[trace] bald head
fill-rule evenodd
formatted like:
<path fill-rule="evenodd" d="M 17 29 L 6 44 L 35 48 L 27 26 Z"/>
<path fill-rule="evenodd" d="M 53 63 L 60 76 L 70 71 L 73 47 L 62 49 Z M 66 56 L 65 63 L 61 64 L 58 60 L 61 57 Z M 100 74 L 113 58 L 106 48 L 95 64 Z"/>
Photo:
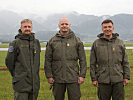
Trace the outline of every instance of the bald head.
<path fill-rule="evenodd" d="M 70 23 L 69 19 L 64 17 L 65 18 L 61 18 L 59 21 L 59 24 L 63 22 L 67 22 L 69 25 Z"/>
<path fill-rule="evenodd" d="M 70 24 L 70 22 L 68 18 L 61 18 L 59 21 L 59 25 L 58 25 L 61 33 L 62 35 L 66 35 L 69 34 Z"/>

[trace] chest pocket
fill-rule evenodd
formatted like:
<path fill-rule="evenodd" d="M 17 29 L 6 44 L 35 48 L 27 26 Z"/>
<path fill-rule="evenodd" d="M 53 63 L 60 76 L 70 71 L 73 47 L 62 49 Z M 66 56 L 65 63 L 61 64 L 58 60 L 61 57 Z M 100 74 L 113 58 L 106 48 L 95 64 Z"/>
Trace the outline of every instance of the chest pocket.
<path fill-rule="evenodd" d="M 112 52 L 114 57 L 113 61 L 114 59 L 114 62 L 118 62 L 116 63 L 121 62 L 122 62 L 122 58 L 123 52 L 122 54 L 122 49 L 121 45 L 112 45 Z"/>
<path fill-rule="evenodd" d="M 66 55 L 67 59 L 72 59 L 76 60 L 78 58 L 78 54 L 77 50 L 78 52 L 77 48 L 78 50 L 77 43 L 74 41 L 70 41 L 72 42 L 67 42 L 66 45 Z"/>
<path fill-rule="evenodd" d="M 96 51 L 97 61 L 104 64 L 104 63 L 108 61 L 108 49 L 106 45 L 103 45 L 101 44 L 96 47 Z"/>
<path fill-rule="evenodd" d="M 20 47 L 20 52 L 24 53 L 26 55 L 30 54 L 29 53 L 29 45 L 25 45 L 21 44 Z"/>
<path fill-rule="evenodd" d="M 62 47 L 63 44 L 61 40 L 54 40 L 52 44 L 52 47 L 53 51 L 54 51 L 58 52 Z"/>
<path fill-rule="evenodd" d="M 54 40 L 51 44 L 53 56 L 54 61 L 55 60 L 61 60 L 61 58 L 63 54 L 64 50 L 63 49 L 63 45 L 64 45 L 61 40 Z"/>

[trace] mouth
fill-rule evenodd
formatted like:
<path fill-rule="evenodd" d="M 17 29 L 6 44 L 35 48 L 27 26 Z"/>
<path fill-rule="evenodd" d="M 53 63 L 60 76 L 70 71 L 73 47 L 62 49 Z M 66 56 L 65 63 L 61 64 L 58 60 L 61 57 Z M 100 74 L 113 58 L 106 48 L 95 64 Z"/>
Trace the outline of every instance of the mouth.
<path fill-rule="evenodd" d="M 25 32 L 30 32 L 30 30 L 25 30 Z"/>
<path fill-rule="evenodd" d="M 107 30 L 106 33 L 110 33 L 112 31 Z"/>
<path fill-rule="evenodd" d="M 64 28 L 61 29 L 68 29 L 64 27 Z"/>

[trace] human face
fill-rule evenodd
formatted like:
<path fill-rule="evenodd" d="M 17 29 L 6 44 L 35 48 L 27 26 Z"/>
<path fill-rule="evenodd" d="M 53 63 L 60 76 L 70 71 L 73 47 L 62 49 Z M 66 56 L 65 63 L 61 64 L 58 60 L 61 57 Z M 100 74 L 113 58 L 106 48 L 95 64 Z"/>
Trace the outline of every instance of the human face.
<path fill-rule="evenodd" d="M 61 18 L 59 22 L 59 28 L 61 33 L 68 33 L 70 28 L 70 23 L 68 19 L 66 18 Z"/>
<path fill-rule="evenodd" d="M 104 37 L 109 39 L 112 38 L 112 33 L 114 29 L 114 27 L 112 23 L 103 23 L 102 26 L 102 30 L 104 34 Z"/>
<path fill-rule="evenodd" d="M 22 23 L 20 28 L 23 34 L 31 34 L 32 30 L 32 23 L 28 22 L 23 22 L 25 23 Z"/>

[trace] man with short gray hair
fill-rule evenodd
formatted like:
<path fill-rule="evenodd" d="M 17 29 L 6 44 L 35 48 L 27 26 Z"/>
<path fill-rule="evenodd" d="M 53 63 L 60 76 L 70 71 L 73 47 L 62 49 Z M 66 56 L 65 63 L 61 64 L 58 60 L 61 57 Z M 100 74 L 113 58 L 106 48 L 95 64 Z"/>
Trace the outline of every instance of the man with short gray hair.
<path fill-rule="evenodd" d="M 7 55 L 5 61 L 7 67 L 11 74 L 12 78 L 12 83 L 14 91 L 15 91 L 14 100 L 37 100 L 38 95 L 40 86 L 39 70 L 40 64 L 40 44 L 38 40 L 34 37 L 34 33 L 32 33 L 32 21 L 28 19 L 25 19 L 21 21 L 21 26 L 19 30 L 18 31 L 19 33 L 15 36 L 15 40 L 9 44 L 9 47 Z"/>

